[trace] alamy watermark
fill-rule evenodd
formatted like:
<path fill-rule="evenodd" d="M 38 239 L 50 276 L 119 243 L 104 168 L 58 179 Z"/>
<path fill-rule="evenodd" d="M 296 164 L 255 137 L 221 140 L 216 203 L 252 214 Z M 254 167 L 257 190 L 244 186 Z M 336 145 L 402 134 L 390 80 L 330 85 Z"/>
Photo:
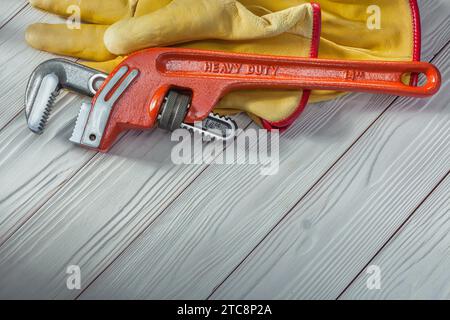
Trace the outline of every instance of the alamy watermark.
<path fill-rule="evenodd" d="M 368 6 L 366 11 L 369 16 L 367 19 L 367 28 L 370 30 L 381 30 L 381 9 L 379 5 L 375 5 Z M 80 6 L 76 5 L 71 5 L 67 7 L 66 13 L 69 15 L 66 21 L 67 27 L 72 30 L 75 29 L 81 29 L 81 10 Z"/>
<path fill-rule="evenodd" d="M 369 276 L 366 281 L 366 287 L 370 290 L 381 290 L 381 269 L 379 266 L 375 265 L 370 265 L 366 270 L 366 272 Z"/>
<path fill-rule="evenodd" d="M 81 290 L 81 270 L 79 266 L 77 265 L 69 265 L 66 270 L 66 274 L 68 275 L 66 279 L 66 286 L 68 290 Z"/>
<path fill-rule="evenodd" d="M 251 128 L 244 130 L 238 129 L 236 138 L 232 141 L 227 143 L 217 140 L 205 144 L 200 134 L 194 134 L 184 129 L 175 130 L 171 136 L 171 140 L 178 143 L 172 148 L 171 159 L 173 163 L 178 165 L 185 164 L 212 164 L 235 165 L 259 165 L 261 175 L 269 176 L 277 174 L 279 170 L 279 142 L 280 132 L 276 130 L 269 132 L 263 129 L 256 129 Z"/>
<path fill-rule="evenodd" d="M 369 14 L 369 16 L 367 20 L 367 28 L 370 30 L 380 30 L 381 28 L 381 8 L 377 5 L 369 5 L 367 9 L 367 14 Z"/>
<path fill-rule="evenodd" d="M 69 5 L 66 11 L 69 16 L 66 21 L 67 28 L 72 30 L 76 29 L 77 30 L 81 29 L 81 8 L 77 5 Z"/>

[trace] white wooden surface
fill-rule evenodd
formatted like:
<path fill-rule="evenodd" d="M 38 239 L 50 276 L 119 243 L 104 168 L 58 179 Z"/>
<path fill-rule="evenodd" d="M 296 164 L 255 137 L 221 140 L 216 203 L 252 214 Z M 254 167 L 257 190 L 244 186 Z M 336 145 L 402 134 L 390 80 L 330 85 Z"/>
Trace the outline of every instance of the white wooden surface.
<path fill-rule="evenodd" d="M 391 238 L 403 235 L 401 226 L 417 214 L 426 215 L 427 210 L 444 220 L 446 214 L 421 205 L 449 171 L 449 132 L 448 85 L 431 101 L 422 101 L 356 94 L 332 102 L 311 106 L 297 124 L 282 137 L 280 172 L 272 177 L 260 176 L 258 166 L 174 166 L 170 160 L 171 145 L 168 135 L 160 131 L 127 134 L 107 156 L 74 147 L 68 140 L 81 99 L 72 95 L 63 96 L 45 134 L 37 138 L 28 132 L 23 115 L 23 95 L 27 77 L 36 65 L 51 56 L 28 48 L 23 41 L 24 28 L 33 21 L 55 21 L 53 17 L 8 0 L 0 0 L 5 9 L 0 16 L 0 50 L 0 61 L 7 67 L 0 70 L 0 276 L 0 298 L 199 298 L 310 298 L 365 297 L 370 295 L 361 288 L 363 270 L 373 257 L 390 257 Z M 450 37 L 447 26 L 449 2 L 440 1 L 421 1 L 425 44 L 424 58 L 434 58 L 448 79 L 448 47 L 444 48 Z M 66 288 L 66 267 L 72 264 L 81 266 L 83 291 L 71 291 Z M 433 285 L 414 286 L 420 292 L 407 291 L 405 286 L 404 297 L 444 297 L 450 286 L 443 285 L 433 292 Z M 433 254 L 425 262 L 433 271 L 434 284 L 449 278 Z M 437 252 L 432 248 L 437 241 L 422 245 L 435 253 L 448 250 L 448 238 L 443 237 Z M 386 290 L 372 297 L 395 297 L 393 286 L 384 282 Z M 412 228 L 411 237 L 416 232 L 423 237 L 428 229 Z M 387 265 L 397 266 L 399 262 L 386 258 Z M 438 186 L 441 196 L 445 202 L 445 187 Z M 424 274 L 417 273 L 423 284 L 427 281 Z M 249 122 L 240 117 L 240 123 L 244 128 Z M 395 273 L 395 267 L 386 267 L 386 272 Z M 419 240 L 404 252 L 421 244 Z"/>
<path fill-rule="evenodd" d="M 0 27 L 2 27 L 16 14 L 22 9 L 26 6 L 26 0 L 3 0 L 1 3 L 2 8 L 1 6 L 0 17 Z"/>
<path fill-rule="evenodd" d="M 388 247 L 373 259 L 369 264 L 379 266 L 382 271 L 381 290 L 367 290 L 365 274 L 360 275 L 342 296 L 343 299 L 440 299 L 450 300 L 450 290 L 449 286 L 450 280 L 450 218 L 450 175 L 444 180 L 406 224 L 399 234 L 392 240 Z"/>
<path fill-rule="evenodd" d="M 292 194 L 301 195 L 312 172 L 303 168 L 305 176 L 295 170 L 298 164 L 292 165 L 284 158 L 281 163 L 282 170 L 276 178 L 266 179 L 259 177 L 249 168 L 230 171 L 219 168 L 210 168 L 182 195 L 168 209 L 84 294 L 85 298 L 169 298 L 206 297 L 218 286 L 212 298 L 335 298 L 379 248 L 379 244 L 384 242 L 408 216 L 410 208 L 418 204 L 450 169 L 448 92 L 444 87 L 440 95 L 429 101 L 414 101 L 403 99 L 390 108 L 322 179 L 292 211 L 288 205 L 283 212 L 283 205 L 289 204 Z M 229 270 L 233 270 L 275 225 L 279 224 L 245 262 L 221 285 Z M 301 144 L 286 147 L 295 151 L 293 158 L 321 162 L 327 157 L 309 159 Z M 223 182 L 236 180 L 245 185 L 253 185 L 252 191 L 243 197 L 239 187 Z M 290 217 L 279 223 L 281 215 L 287 211 Z M 199 199 L 194 199 L 195 195 L 213 189 Z M 217 204 L 221 209 L 211 212 L 211 203 Z M 447 55 L 437 63 L 445 68 Z M 264 194 L 264 200 L 254 201 L 258 194 Z M 300 136 L 290 140 L 300 142 Z M 360 259 L 362 265 L 356 264 L 355 259 Z M 163 242 L 171 244 L 164 247 Z"/>
<path fill-rule="evenodd" d="M 337 297 L 354 277 L 381 248 L 450 170 L 450 82 L 446 81 L 440 94 L 429 100 L 419 100 L 399 99 L 365 134 L 290 213 L 239 268 L 214 294 L 213 298 L 267 298 L 271 297 L 316 299 Z M 434 61 L 443 71 L 444 80 L 450 76 L 449 54 L 447 50 Z M 449 282 L 446 290 L 450 290 Z"/>

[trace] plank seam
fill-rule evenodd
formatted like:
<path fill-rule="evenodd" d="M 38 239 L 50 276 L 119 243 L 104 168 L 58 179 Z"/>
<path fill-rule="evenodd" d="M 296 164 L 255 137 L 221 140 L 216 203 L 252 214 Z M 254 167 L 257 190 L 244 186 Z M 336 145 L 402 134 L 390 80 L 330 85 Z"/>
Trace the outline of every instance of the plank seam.
<path fill-rule="evenodd" d="M 18 231 L 46 204 L 55 196 L 56 196 L 60 189 L 61 189 L 69 182 L 90 163 L 95 159 L 99 152 L 97 152 L 79 167 L 75 170 L 73 174 L 64 182 L 59 185 L 53 193 L 52 192 L 49 198 L 48 198 L 40 205 L 27 216 L 23 221 L 23 222 L 16 226 L 16 227 L 10 234 L 10 235 L 0 242 L 0 248 Z M 2 127 L 0 128 L 0 132 L 12 123 L 22 116 L 24 109 L 22 109 L 14 116 Z M 16 13 L 19 14 L 28 4 L 26 4 L 21 10 Z M 75 62 L 81 61 L 80 59 L 76 59 Z M 120 141 L 123 137 L 118 140 Z"/>
<path fill-rule="evenodd" d="M 74 300 L 78 300 L 102 274 L 120 258 L 124 253 L 140 236 L 146 232 L 148 228 L 152 226 L 167 210 L 170 206 L 173 203 L 205 172 L 214 161 L 211 161 L 195 176 L 193 180 L 188 183 L 185 188 L 182 189 L 178 196 L 173 198 L 161 211 L 160 213 L 155 216 L 153 220 L 132 239 L 105 267 L 85 286 L 75 298 Z M 221 153 L 213 158 L 216 159 L 225 152 L 228 146 L 223 148 Z M 244 132 L 253 122 L 249 122 L 244 128 Z"/>
<path fill-rule="evenodd" d="M 328 174 L 340 161 L 347 153 L 362 137 L 372 126 L 395 102 L 399 98 L 395 98 L 382 112 L 357 138 L 331 165 L 317 180 L 312 185 L 293 205 L 256 245 L 241 261 L 224 279 L 220 284 L 216 286 L 207 298 L 208 301 L 214 294 L 231 276 L 250 256 L 267 238 L 285 219 L 287 219 L 297 205 L 304 200 L 309 193 L 325 178 Z"/>
<path fill-rule="evenodd" d="M 425 203 L 438 188 L 443 184 L 446 179 L 450 177 L 450 171 L 448 171 L 440 181 L 432 189 L 418 205 L 413 209 L 411 213 L 400 225 L 374 255 L 364 266 L 356 275 L 338 296 L 335 300 L 339 300 L 345 293 L 356 281 L 360 276 L 376 258 L 378 256 L 397 238 L 406 226 L 410 223 L 414 216 L 417 212 Z"/>
<path fill-rule="evenodd" d="M 61 189 L 89 164 L 98 154 L 99 153 L 95 153 L 92 157 L 77 169 L 76 169 L 70 177 L 64 182 L 60 184 L 47 200 L 46 200 L 34 210 L 11 232 L 8 237 L 7 237 L 1 242 L 0 243 L 0 247 L 1 247 L 17 232 L 38 212 L 41 208 L 47 204 L 49 200 L 53 198 Z"/>
<path fill-rule="evenodd" d="M 29 4 L 27 3 L 25 4 L 18 10 L 6 21 L 0 26 L 0 30 L 1 29 L 14 19 L 17 15 L 21 13 Z"/>
<path fill-rule="evenodd" d="M 340 299 L 356 281 L 359 277 L 370 264 L 370 263 L 376 259 L 376 257 L 380 255 L 385 248 L 389 246 L 389 245 L 394 239 L 394 238 L 398 237 L 402 230 L 411 220 L 415 214 L 426 201 L 436 190 L 450 175 L 450 170 L 438 183 L 425 197 L 405 220 L 388 239 L 380 248 L 361 270 L 355 276 L 338 296 L 336 300 Z M 433 57 L 431 61 L 433 61 L 447 48 L 450 43 L 450 40 L 440 51 Z"/>
<path fill-rule="evenodd" d="M 362 133 L 344 152 L 324 173 L 300 198 L 282 217 L 258 243 L 243 259 L 225 278 L 220 284 L 216 286 L 207 298 L 210 299 L 214 294 L 231 276 L 250 256 L 268 237 L 284 220 L 288 218 L 296 206 L 303 201 L 306 197 L 330 172 L 342 159 L 355 145 L 379 120 L 400 97 L 396 97 L 380 114 Z M 435 54 L 431 60 L 431 62 L 435 60 L 437 56 L 439 56 L 448 45 L 450 41 L 449 41 Z M 358 274 L 355 278 L 365 269 L 363 268 Z M 343 292 L 336 298 L 337 300 L 341 296 Z M 394 236 L 398 230 L 396 230 L 392 236 Z M 407 220 L 410 218 L 408 216 Z M 353 278 L 352 282 L 355 280 Z M 344 291 L 348 288 L 346 287 Z M 390 237 L 388 241 L 390 241 Z"/>
<path fill-rule="evenodd" d="M 450 170 L 438 183 L 425 197 L 412 212 L 398 228 L 394 232 L 367 263 L 356 275 L 338 296 L 336 300 L 340 299 L 345 293 L 364 271 L 376 257 L 380 255 L 383 250 L 400 234 L 405 225 L 406 225 L 410 222 L 414 215 L 419 209 L 439 186 L 444 182 L 446 178 L 450 176 Z M 431 60 L 432 63 L 450 44 L 449 40 L 446 45 L 445 45 L 435 54 Z"/>

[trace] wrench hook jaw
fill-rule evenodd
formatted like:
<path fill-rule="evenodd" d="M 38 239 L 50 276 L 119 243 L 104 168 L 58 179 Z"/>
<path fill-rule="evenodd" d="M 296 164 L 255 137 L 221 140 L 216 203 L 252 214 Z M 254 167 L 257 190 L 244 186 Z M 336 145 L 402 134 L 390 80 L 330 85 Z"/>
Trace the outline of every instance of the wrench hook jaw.
<path fill-rule="evenodd" d="M 27 87 L 25 97 L 25 113 L 28 125 L 31 131 L 37 134 L 43 133 L 56 99 L 62 89 L 67 89 L 92 98 L 96 91 L 106 77 L 106 75 L 98 71 L 73 62 L 65 59 L 58 58 L 45 61 L 36 68 L 31 75 Z"/>
<path fill-rule="evenodd" d="M 54 70 L 50 67 L 54 63 L 51 61 L 47 61 L 37 67 L 30 77 L 27 87 L 25 97 L 25 113 L 29 129 L 36 134 L 42 134 L 44 130 L 55 101 L 61 89 L 60 78 L 58 75 L 58 70 Z"/>

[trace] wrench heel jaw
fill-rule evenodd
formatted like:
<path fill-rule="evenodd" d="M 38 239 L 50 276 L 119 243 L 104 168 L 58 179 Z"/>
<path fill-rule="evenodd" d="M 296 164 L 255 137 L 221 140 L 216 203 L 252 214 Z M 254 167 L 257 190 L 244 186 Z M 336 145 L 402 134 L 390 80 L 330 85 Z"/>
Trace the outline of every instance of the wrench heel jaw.
<path fill-rule="evenodd" d="M 124 100 L 117 104 L 114 108 L 114 110 L 106 125 L 99 146 L 92 149 L 105 153 L 108 152 L 123 133 L 129 130 L 148 130 L 154 128 L 157 123 L 159 107 L 152 109 L 146 105 L 143 105 L 142 108 L 129 108 L 130 105 Z"/>
<path fill-rule="evenodd" d="M 144 85 L 139 77 L 136 82 L 128 89 L 114 105 L 109 118 L 104 129 L 101 141 L 98 147 L 95 149 L 101 152 L 108 152 L 120 136 L 127 130 L 148 130 L 153 128 L 157 125 L 160 108 L 164 101 L 166 90 L 161 90 L 151 98 L 152 92 L 148 95 L 142 93 L 141 89 Z"/>
<path fill-rule="evenodd" d="M 123 132 L 130 129 L 146 130 L 156 126 L 158 113 L 166 92 L 167 88 L 159 88 L 152 80 L 151 74 L 145 69 L 146 64 L 133 63 L 133 59 L 120 64 L 109 76 L 97 92 L 88 109 L 85 105 L 81 111 L 74 132 L 72 141 L 84 147 L 102 152 L 108 151 Z"/>

